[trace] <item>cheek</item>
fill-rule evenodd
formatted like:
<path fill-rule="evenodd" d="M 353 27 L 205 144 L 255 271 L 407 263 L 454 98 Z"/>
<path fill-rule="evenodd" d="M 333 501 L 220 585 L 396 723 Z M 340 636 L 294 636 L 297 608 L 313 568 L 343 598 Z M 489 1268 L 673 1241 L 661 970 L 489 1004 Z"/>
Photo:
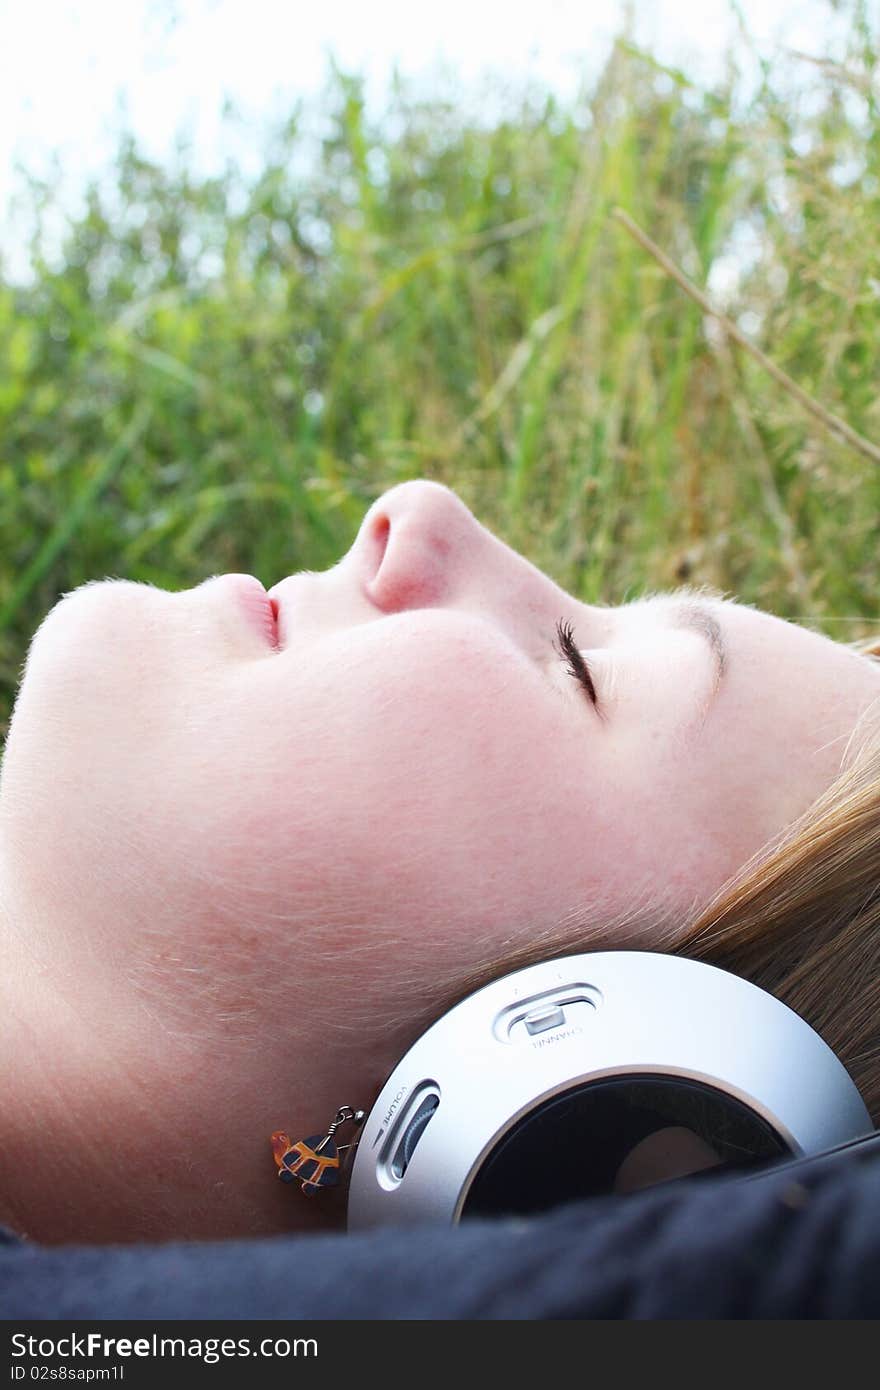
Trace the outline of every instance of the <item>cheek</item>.
<path fill-rule="evenodd" d="M 552 773 L 552 732 L 556 716 L 550 691 L 542 687 L 537 671 L 517 653 L 498 639 L 490 645 L 481 633 L 440 637 L 429 631 L 415 660 L 410 650 L 396 654 L 393 667 L 388 671 L 386 691 L 392 692 L 381 717 L 364 730 L 357 742 L 369 759 L 370 749 L 381 741 L 386 755 L 386 772 L 401 807 L 409 801 L 439 817 L 445 826 L 467 809 L 509 806 L 512 811 L 531 804 Z M 372 801 L 369 785 L 362 788 L 367 805 Z"/>
<path fill-rule="evenodd" d="M 369 885 L 377 900 L 385 889 L 402 913 L 417 908 L 431 920 L 469 920 L 474 926 L 494 920 L 525 896 L 544 904 L 558 898 L 553 872 L 561 843 L 573 851 L 584 788 L 573 779 L 566 716 L 544 674 L 512 647 L 482 634 L 427 632 L 405 648 L 391 648 L 380 680 L 364 663 L 362 697 L 345 719 L 344 752 L 336 763 L 337 776 L 345 778 L 347 797 L 337 808 L 336 824 L 344 826 L 345 858 L 359 863 L 362 884 Z"/>

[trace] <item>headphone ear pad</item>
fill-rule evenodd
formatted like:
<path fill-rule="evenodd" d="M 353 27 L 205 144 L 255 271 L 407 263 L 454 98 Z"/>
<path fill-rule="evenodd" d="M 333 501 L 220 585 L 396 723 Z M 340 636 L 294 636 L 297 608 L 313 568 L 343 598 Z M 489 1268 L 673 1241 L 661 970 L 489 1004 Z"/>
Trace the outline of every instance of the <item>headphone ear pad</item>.
<path fill-rule="evenodd" d="M 666 1076 L 639 1076 L 593 1081 L 546 1100 L 520 1119 L 487 1154 L 470 1187 L 462 1211 L 462 1219 L 507 1213 L 536 1213 L 564 1201 L 619 1192 L 630 1182 L 640 1149 L 642 1176 L 649 1170 L 644 1156 L 652 1150 L 657 1182 L 700 1172 L 743 1169 L 792 1154 L 790 1149 L 763 1118 L 729 1095 L 700 1083 Z M 661 1138 L 674 1129 L 689 1137 L 690 1160 L 685 1162 L 685 1144 L 678 1144 L 679 1170 L 670 1174 L 663 1165 Z"/>

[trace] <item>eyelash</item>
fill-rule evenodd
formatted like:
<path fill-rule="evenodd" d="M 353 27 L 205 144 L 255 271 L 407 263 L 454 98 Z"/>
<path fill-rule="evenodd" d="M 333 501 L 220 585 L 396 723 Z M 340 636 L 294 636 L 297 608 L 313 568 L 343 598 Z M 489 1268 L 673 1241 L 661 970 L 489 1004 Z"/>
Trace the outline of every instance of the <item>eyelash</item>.
<path fill-rule="evenodd" d="M 581 683 L 593 705 L 597 705 L 597 698 L 594 684 L 587 663 L 575 643 L 573 636 L 573 629 L 570 622 L 560 619 L 556 625 L 556 631 L 559 638 L 560 648 L 560 656 L 569 663 L 568 672 Z"/>

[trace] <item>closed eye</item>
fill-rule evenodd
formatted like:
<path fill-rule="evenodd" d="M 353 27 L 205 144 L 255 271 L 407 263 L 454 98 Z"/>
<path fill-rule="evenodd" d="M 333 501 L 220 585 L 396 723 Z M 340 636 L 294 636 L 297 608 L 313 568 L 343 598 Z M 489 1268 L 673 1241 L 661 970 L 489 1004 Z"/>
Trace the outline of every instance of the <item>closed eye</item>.
<path fill-rule="evenodd" d="M 560 646 L 559 654 L 562 660 L 566 661 L 568 672 L 581 684 L 594 706 L 599 706 L 594 683 L 588 665 L 574 640 L 571 622 L 561 619 L 555 624 Z"/>

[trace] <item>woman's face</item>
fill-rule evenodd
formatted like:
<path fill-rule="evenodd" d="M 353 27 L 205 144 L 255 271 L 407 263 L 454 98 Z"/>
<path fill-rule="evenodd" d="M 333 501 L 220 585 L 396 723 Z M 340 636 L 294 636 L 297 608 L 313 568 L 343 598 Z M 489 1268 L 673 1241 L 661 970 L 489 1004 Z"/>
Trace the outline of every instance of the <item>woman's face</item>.
<path fill-rule="evenodd" d="M 451 490 L 430 481 L 395 486 L 371 507 L 349 552 L 327 573 L 296 572 L 268 591 L 278 604 L 278 646 L 273 646 L 263 586 L 246 576 L 224 575 L 177 594 L 118 580 L 84 585 L 55 606 L 33 639 L 6 748 L 0 787 L 2 842 L 22 898 L 76 922 L 76 947 L 91 952 L 96 968 L 151 969 L 169 953 L 192 968 L 231 958 L 249 1008 L 265 962 L 261 937 L 271 937 L 273 969 L 305 969 L 312 953 L 331 959 L 343 994 L 351 977 L 376 982 L 394 960 L 438 973 L 469 968 L 569 915 L 611 918 L 638 906 L 690 912 L 778 831 L 795 820 L 834 778 L 857 718 L 880 692 L 880 668 L 826 637 L 721 597 L 660 596 L 612 608 L 582 604 L 484 528 Z M 593 675 L 596 707 L 559 654 L 558 620 L 566 619 Z"/>
<path fill-rule="evenodd" d="M 21 1043 L 23 1089 L 42 1094 L 62 1148 L 87 1138 L 95 1154 L 65 1176 L 69 1219 L 45 1210 L 42 1148 L 25 1132 L 10 1164 L 33 1175 L 32 1231 L 49 1239 L 250 1233 L 290 1223 L 267 1173 L 269 1133 L 280 1128 L 316 1133 L 340 1104 L 365 1104 L 433 1008 L 473 972 L 537 943 L 551 952 L 566 925 L 585 923 L 584 948 L 670 946 L 652 934 L 651 913 L 682 924 L 767 840 L 798 817 L 835 777 L 857 719 L 880 692 L 880 668 L 823 636 L 722 598 L 660 596 L 611 609 L 580 603 L 484 528 L 452 491 L 418 480 L 393 488 L 369 509 L 351 551 L 327 573 L 297 573 L 275 585 L 280 642 L 274 645 L 266 593 L 256 579 L 228 574 L 176 594 L 116 579 L 82 586 L 54 607 L 32 640 L 0 775 L 0 891 L 13 928 L 5 934 L 6 980 L 28 980 L 5 1014 Z M 596 706 L 558 652 L 557 622 L 568 622 L 593 678 Z"/>

